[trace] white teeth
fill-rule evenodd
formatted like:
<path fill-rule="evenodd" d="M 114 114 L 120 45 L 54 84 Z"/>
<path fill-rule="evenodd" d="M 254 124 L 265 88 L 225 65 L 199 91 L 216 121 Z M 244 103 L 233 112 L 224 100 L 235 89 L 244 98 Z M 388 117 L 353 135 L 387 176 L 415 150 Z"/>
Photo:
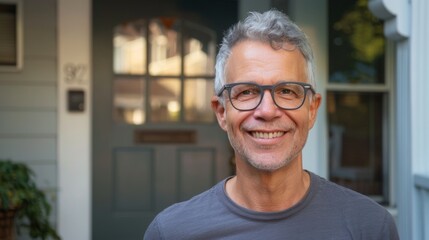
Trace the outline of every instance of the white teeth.
<path fill-rule="evenodd" d="M 283 134 L 284 136 L 284 132 L 268 132 L 270 133 L 264 132 L 254 132 L 252 133 L 253 137 L 257 138 L 266 139 L 270 139 L 282 136 Z"/>

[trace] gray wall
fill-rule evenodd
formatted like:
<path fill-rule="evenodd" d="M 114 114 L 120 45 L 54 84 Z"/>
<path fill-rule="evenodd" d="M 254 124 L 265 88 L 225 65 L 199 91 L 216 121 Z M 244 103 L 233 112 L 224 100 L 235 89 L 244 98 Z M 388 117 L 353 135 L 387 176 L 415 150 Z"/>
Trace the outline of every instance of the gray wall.
<path fill-rule="evenodd" d="M 52 204 L 52 222 L 56 221 L 57 170 L 57 49 L 57 31 L 56 0 L 27 0 L 23 2 L 23 68 L 16 72 L 10 72 L 0 71 L 0 159 L 9 159 L 14 161 L 27 163 L 35 172 L 37 185 L 46 193 L 49 200 Z"/>

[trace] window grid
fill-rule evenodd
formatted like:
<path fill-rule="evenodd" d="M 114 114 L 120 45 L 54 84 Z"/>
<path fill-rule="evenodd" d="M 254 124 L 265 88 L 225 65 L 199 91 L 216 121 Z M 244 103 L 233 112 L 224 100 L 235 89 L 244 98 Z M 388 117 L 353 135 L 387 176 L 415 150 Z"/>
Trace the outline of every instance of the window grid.
<path fill-rule="evenodd" d="M 150 70 L 151 58 L 151 47 L 150 36 L 151 32 L 149 28 L 149 25 L 153 20 L 146 21 L 144 33 L 146 33 L 145 38 L 150 40 L 145 41 L 145 60 L 146 58 L 143 74 L 135 73 L 115 73 L 115 79 L 124 78 L 134 78 L 138 77 L 146 80 L 144 82 L 145 85 L 143 94 L 145 107 L 143 108 L 147 110 L 144 115 L 145 120 L 141 124 L 160 124 L 170 122 L 168 119 L 165 121 L 151 121 L 154 117 L 151 108 L 151 101 L 152 103 L 150 88 L 154 81 L 162 81 L 162 79 L 178 79 L 180 82 L 179 106 L 179 115 L 173 123 L 193 123 L 197 122 L 206 123 L 214 123 L 214 114 L 211 118 L 195 119 L 193 121 L 189 121 L 193 118 L 185 117 L 185 103 L 186 105 L 184 93 L 185 87 L 185 81 L 188 79 L 197 79 L 212 82 L 214 79 L 214 70 L 212 70 L 207 73 L 200 71 L 197 74 L 193 73 L 186 74 L 185 70 L 188 66 L 186 60 L 191 58 L 185 54 L 185 37 L 192 40 L 193 34 L 199 34 L 194 41 L 194 46 L 201 47 L 201 44 L 208 44 L 208 52 L 206 68 L 207 67 L 214 69 L 214 62 L 215 36 L 214 32 L 202 26 L 178 19 L 177 21 L 173 19 L 178 27 L 178 50 L 180 58 L 180 68 L 177 74 L 152 74 Z M 210 39 L 198 45 L 198 38 L 204 35 L 208 35 L 204 38 Z M 162 19 L 169 22 L 172 19 Z M 124 121 L 126 124 L 131 122 Z"/>

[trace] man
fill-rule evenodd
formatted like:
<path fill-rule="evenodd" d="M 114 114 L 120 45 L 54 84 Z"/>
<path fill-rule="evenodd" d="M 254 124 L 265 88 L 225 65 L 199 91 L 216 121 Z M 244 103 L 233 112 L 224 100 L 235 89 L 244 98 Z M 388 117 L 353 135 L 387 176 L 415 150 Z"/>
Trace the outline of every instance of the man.
<path fill-rule="evenodd" d="M 252 13 L 245 20 L 232 27 L 225 36 L 217 57 L 215 87 L 216 96 L 212 100 L 212 107 L 215 112 L 220 127 L 226 131 L 235 154 L 236 175 L 219 183 L 211 189 L 185 202 L 176 204 L 166 209 L 155 218 L 145 233 L 145 239 L 326 239 L 398 239 L 397 230 L 391 215 L 382 207 L 367 197 L 329 182 L 314 174 L 304 170 L 302 166 L 302 153 L 309 131 L 314 125 L 322 96 L 314 91 L 315 84 L 312 51 L 303 32 L 281 12 L 273 10 L 262 14 Z"/>

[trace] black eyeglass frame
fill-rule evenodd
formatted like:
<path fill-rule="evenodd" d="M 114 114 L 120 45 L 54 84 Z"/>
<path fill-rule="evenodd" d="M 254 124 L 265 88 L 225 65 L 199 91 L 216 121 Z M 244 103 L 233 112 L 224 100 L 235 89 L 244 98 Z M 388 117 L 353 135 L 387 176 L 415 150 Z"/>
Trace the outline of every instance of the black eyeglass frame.
<path fill-rule="evenodd" d="M 275 105 L 279 108 L 285 110 L 295 110 L 300 108 L 304 103 L 307 96 L 308 89 L 309 90 L 314 94 L 316 93 L 311 84 L 302 82 L 284 81 L 285 82 L 280 82 L 273 85 L 260 85 L 256 83 L 252 82 L 239 82 L 227 84 L 223 85 L 223 86 L 217 95 L 220 98 L 226 89 L 228 93 L 228 97 L 231 104 L 236 110 L 241 111 L 251 111 L 257 108 L 260 104 L 261 103 L 265 93 L 265 90 L 270 90 L 271 96 Z M 257 105 L 254 107 L 250 109 L 245 109 L 247 110 L 240 109 L 235 106 L 234 105 L 231 100 L 231 88 L 237 85 L 243 85 L 241 84 L 245 84 L 252 85 L 258 87 L 261 91 L 261 96 L 259 101 Z M 296 84 L 302 86 L 304 89 L 304 96 L 302 101 L 300 105 L 294 108 L 285 108 L 278 105 L 275 99 L 274 94 L 274 89 L 280 85 L 284 85 L 282 84 Z"/>

